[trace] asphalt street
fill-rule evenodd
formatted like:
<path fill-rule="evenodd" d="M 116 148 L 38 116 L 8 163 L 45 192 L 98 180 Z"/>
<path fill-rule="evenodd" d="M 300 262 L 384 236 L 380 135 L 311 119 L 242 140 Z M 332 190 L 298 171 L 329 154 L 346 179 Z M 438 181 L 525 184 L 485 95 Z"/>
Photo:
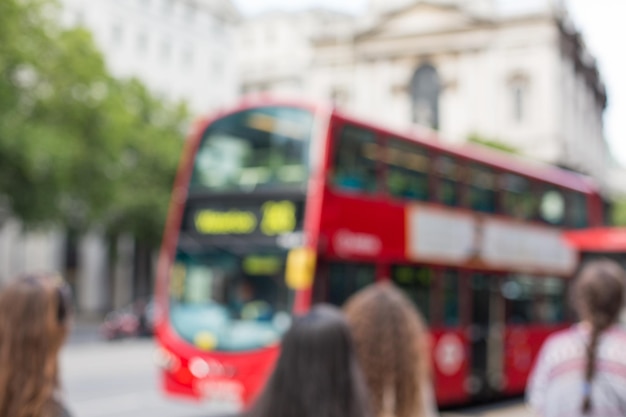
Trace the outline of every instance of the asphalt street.
<path fill-rule="evenodd" d="M 190 402 L 168 398 L 159 391 L 157 384 L 157 371 L 153 361 L 155 347 L 153 341 L 148 339 L 105 342 L 98 339 L 97 334 L 84 330 L 73 337 L 62 353 L 61 362 L 64 393 L 68 407 L 75 417 L 206 417 L 217 414 L 223 414 L 226 410 Z M 469 409 L 449 411 L 441 415 L 447 417 L 472 416 L 490 417 L 494 416 L 511 417 L 530 417 L 518 400 L 499 404 Z"/>

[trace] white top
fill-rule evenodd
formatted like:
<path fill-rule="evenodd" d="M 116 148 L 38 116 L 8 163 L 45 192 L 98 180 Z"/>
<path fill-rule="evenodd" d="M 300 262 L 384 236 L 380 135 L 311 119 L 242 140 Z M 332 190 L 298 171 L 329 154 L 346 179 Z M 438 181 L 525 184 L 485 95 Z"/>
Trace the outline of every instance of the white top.
<path fill-rule="evenodd" d="M 589 330 L 580 325 L 575 325 L 550 337 L 543 346 L 530 377 L 527 389 L 527 400 L 531 408 L 541 417 L 574 417 L 583 416 L 581 409 L 585 384 L 584 375 L 586 364 L 586 350 L 589 340 Z M 596 354 L 596 368 L 595 375 L 591 383 L 591 394 L 592 410 L 584 417 L 626 417 L 626 331 L 617 324 L 600 334 Z"/>

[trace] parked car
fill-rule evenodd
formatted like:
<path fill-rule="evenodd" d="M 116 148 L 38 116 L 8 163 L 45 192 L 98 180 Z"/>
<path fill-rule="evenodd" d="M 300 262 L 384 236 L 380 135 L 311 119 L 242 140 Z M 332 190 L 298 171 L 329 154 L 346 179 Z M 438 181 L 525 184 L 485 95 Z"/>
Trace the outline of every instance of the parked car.
<path fill-rule="evenodd" d="M 100 332 L 105 339 L 112 340 L 130 337 L 145 337 L 152 336 L 154 328 L 154 300 L 138 299 L 130 305 L 108 313 L 100 327 Z"/>

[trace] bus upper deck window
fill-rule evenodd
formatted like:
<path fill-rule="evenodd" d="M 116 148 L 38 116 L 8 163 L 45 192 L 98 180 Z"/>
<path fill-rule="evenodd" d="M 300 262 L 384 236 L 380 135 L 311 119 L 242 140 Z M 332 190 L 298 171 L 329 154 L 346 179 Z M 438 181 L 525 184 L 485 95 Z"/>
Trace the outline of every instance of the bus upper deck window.
<path fill-rule="evenodd" d="M 384 156 L 387 169 L 386 183 L 389 193 L 393 196 L 408 199 L 426 201 L 429 197 L 429 168 L 430 162 L 427 151 L 416 145 L 397 140 L 390 140 L 387 145 Z"/>
<path fill-rule="evenodd" d="M 563 224 L 565 220 L 566 208 L 566 203 L 562 192 L 555 188 L 547 188 L 541 195 L 539 205 L 539 214 L 540 220 L 551 225 L 559 226 Z"/>
<path fill-rule="evenodd" d="M 532 219 L 534 213 L 536 212 L 538 201 L 531 191 L 530 183 L 526 178 L 513 174 L 505 174 L 500 177 L 500 185 L 502 198 L 501 203 L 504 214 L 521 219 Z"/>
<path fill-rule="evenodd" d="M 568 225 L 574 228 L 584 228 L 588 226 L 588 219 L 587 200 L 584 194 L 576 192 L 571 192 L 567 195 Z"/>
<path fill-rule="evenodd" d="M 196 155 L 191 183 L 191 188 L 221 191 L 249 191 L 259 188 L 272 188 L 289 185 L 302 185 L 306 183 L 309 165 L 308 151 L 313 123 L 313 113 L 303 109 L 286 107 L 263 107 L 238 112 L 217 120 L 207 128 Z"/>
<path fill-rule="evenodd" d="M 495 177 L 493 170 L 487 167 L 481 166 L 473 163 L 469 168 L 469 174 L 467 178 L 469 189 L 468 195 L 469 199 L 469 207 L 474 210 L 482 212 L 495 213 L 497 204 Z"/>
<path fill-rule="evenodd" d="M 374 193 L 377 188 L 377 159 L 378 149 L 374 132 L 365 129 L 352 126 L 346 126 L 341 129 L 335 145 L 333 184 L 338 188 L 345 190 L 351 190 Z"/>
<path fill-rule="evenodd" d="M 459 189 L 457 181 L 459 172 L 459 167 L 454 158 L 447 156 L 441 156 L 437 159 L 435 168 L 439 178 L 436 185 L 436 200 L 441 203 L 450 206 L 459 206 Z"/>

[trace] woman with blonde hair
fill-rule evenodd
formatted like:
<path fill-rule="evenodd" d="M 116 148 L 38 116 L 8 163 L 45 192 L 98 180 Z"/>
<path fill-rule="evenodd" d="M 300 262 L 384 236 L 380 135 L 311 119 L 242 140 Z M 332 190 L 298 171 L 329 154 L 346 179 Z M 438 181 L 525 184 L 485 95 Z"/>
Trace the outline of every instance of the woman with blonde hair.
<path fill-rule="evenodd" d="M 58 354 L 67 336 L 70 304 L 69 289 L 57 275 L 25 275 L 12 281 L 0 291 L 0 417 L 65 417 L 70 416 L 59 399 Z"/>
<path fill-rule="evenodd" d="M 344 309 L 354 342 L 358 360 L 363 371 L 370 393 L 371 407 L 376 417 L 429 417 L 436 414 L 430 371 L 430 345 L 428 332 L 421 316 L 411 301 L 391 283 L 376 283 L 360 291 L 347 300 Z"/>

